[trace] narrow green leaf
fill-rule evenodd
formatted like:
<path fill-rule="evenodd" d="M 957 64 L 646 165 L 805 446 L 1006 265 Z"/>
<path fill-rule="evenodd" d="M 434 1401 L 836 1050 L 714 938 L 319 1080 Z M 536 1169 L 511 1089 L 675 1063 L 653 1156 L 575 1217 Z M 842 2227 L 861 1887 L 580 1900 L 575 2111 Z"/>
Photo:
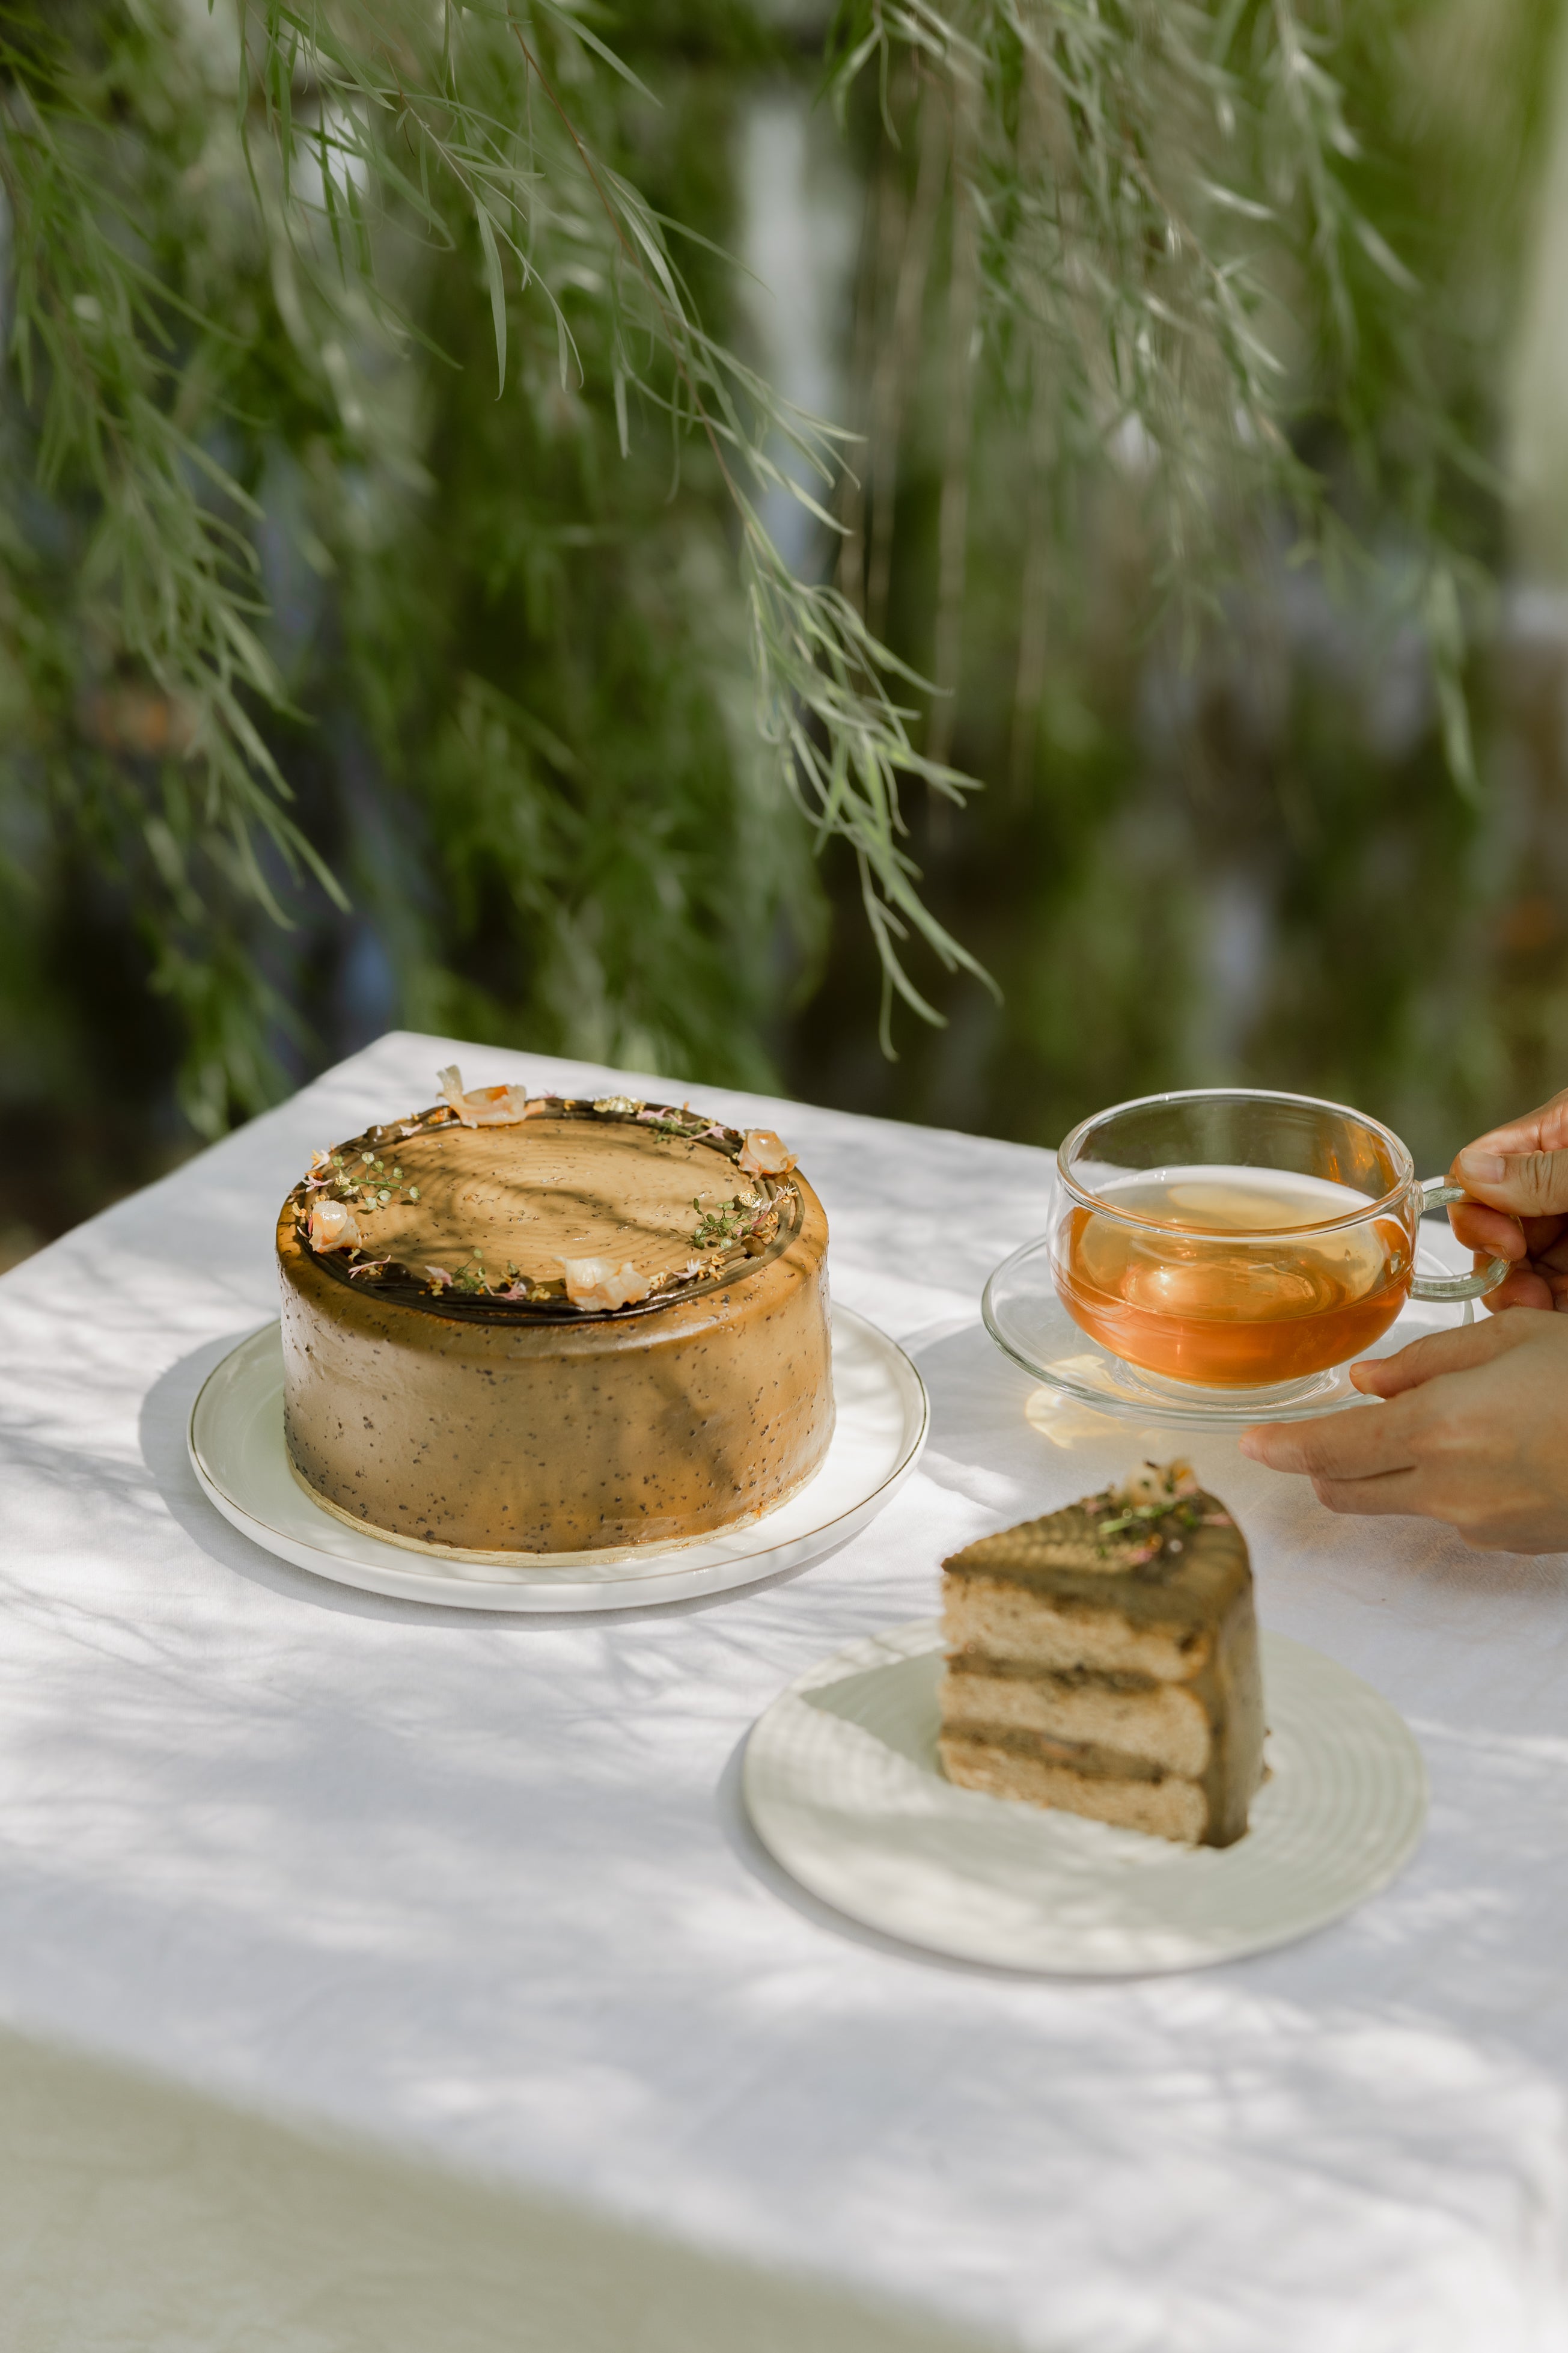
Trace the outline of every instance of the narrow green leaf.
<path fill-rule="evenodd" d="M 476 203 L 475 215 L 483 248 L 486 273 L 489 290 L 498 366 L 498 399 L 505 391 L 507 341 L 507 318 L 505 284 L 494 228 L 489 213 L 482 202 Z"/>

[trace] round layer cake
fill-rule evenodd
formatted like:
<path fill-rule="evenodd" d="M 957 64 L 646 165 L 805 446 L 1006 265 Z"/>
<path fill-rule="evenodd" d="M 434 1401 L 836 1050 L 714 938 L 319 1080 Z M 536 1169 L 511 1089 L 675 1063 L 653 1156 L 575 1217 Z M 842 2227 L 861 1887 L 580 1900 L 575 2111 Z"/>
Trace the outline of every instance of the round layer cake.
<path fill-rule="evenodd" d="M 692 1112 L 616 1098 L 587 1103 L 494 1089 L 470 1094 L 447 1072 L 447 1101 L 322 1153 L 284 1204 L 278 1225 L 288 1451 L 295 1476 L 327 1510 L 416 1549 L 478 1558 L 664 1545 L 745 1524 L 803 1485 L 821 1464 L 834 1428 L 823 1209 L 774 1134 L 726 1129 Z"/>

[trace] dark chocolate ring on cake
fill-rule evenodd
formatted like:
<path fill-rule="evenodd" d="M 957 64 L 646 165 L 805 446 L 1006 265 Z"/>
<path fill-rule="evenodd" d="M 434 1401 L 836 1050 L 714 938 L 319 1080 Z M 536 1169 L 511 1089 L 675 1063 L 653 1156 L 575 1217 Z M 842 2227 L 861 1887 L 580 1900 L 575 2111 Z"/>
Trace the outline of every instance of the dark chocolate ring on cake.
<path fill-rule="evenodd" d="M 695 1298 L 783 1255 L 799 1234 L 805 1213 L 799 1189 L 787 1179 L 763 1175 L 745 1177 L 763 1197 L 773 1228 L 767 1240 L 749 1239 L 698 1274 L 664 1278 L 646 1299 L 612 1308 L 585 1309 L 573 1303 L 559 1287 L 536 1289 L 534 1295 L 519 1299 L 497 1291 L 434 1286 L 416 1269 L 392 1259 L 368 1264 L 339 1250 L 317 1250 L 309 1238 L 308 1215 L 311 1197 L 321 1187 L 303 1178 L 289 1198 L 297 1217 L 302 1246 L 331 1279 L 425 1313 L 458 1321 L 542 1323 L 633 1318 L 656 1313 L 675 1298 Z M 646 1129 L 648 1133 L 705 1144 L 736 1164 L 745 1148 L 745 1134 L 673 1106 L 641 1103 L 624 1108 L 576 1098 L 542 1097 L 537 1099 L 549 1117 Z M 333 1162 L 394 1153 L 414 1136 L 460 1126 L 456 1113 L 443 1103 L 402 1122 L 376 1124 L 332 1147 Z"/>

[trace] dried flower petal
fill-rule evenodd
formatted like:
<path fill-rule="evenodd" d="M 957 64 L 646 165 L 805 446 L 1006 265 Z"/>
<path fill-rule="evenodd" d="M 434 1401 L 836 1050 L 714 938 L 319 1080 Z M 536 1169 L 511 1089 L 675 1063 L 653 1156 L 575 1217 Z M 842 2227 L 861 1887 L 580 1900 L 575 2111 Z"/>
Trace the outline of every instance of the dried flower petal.
<path fill-rule="evenodd" d="M 745 1131 L 743 1148 L 736 1165 L 743 1174 L 757 1176 L 780 1176 L 787 1173 L 796 1166 L 796 1155 L 788 1150 L 776 1132 L 752 1129 Z"/>
<path fill-rule="evenodd" d="M 462 1124 L 471 1127 L 514 1124 L 542 1113 L 547 1107 L 545 1097 L 529 1099 L 523 1088 L 509 1085 L 463 1092 L 459 1066 L 452 1064 L 437 1074 L 446 1102 Z"/>
<path fill-rule="evenodd" d="M 439 1266 L 426 1264 L 422 1271 L 440 1288 L 450 1287 L 453 1278 L 448 1270 Z"/>
<path fill-rule="evenodd" d="M 356 1248 L 361 1239 L 357 1224 L 346 1203 L 331 1200 L 316 1200 L 310 1204 L 308 1224 L 309 1241 L 314 1250 L 322 1252 Z"/>
<path fill-rule="evenodd" d="M 649 1280 L 628 1262 L 616 1269 L 609 1260 L 589 1258 L 562 1260 L 567 1294 L 573 1304 L 584 1311 L 615 1309 L 647 1299 L 650 1289 Z"/>

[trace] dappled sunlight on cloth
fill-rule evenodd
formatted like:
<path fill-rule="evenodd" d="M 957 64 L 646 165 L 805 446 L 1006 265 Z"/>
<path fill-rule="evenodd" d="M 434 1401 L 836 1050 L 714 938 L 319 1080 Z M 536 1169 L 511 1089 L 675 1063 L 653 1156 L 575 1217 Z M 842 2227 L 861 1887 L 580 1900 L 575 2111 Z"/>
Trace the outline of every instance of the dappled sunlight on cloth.
<path fill-rule="evenodd" d="M 113 2054 L 235 2104 L 349 2127 L 388 2150 L 571 2199 L 682 2241 L 917 2305 L 1037 2353 L 1555 2353 L 1566 2338 L 1568 1905 L 1560 1862 L 1568 1776 L 1568 1563 L 1472 1556 L 1439 1529 L 1340 1521 L 1206 1431 L 1180 1440 L 1249 1533 L 1264 1622 L 1326 1651 L 1385 1692 L 1417 1730 L 1433 1779 L 1432 1825 L 1415 1862 L 1384 1897 L 1305 1945 L 1200 1977 L 1089 1985 L 931 1964 L 792 1897 L 761 1862 L 723 1791 L 746 1726 L 788 1680 L 854 1636 L 933 1613 L 942 1553 L 1101 1484 L 1171 1436 L 1051 1407 L 984 1336 L 977 1295 L 990 1265 L 1039 1228 L 1046 1155 L 693 1087 L 693 1101 L 784 1135 L 830 1209 L 834 1291 L 910 1345 L 931 1391 L 932 1437 L 921 1471 L 868 1531 L 800 1577 L 729 1600 L 602 1620 L 521 1621 L 407 1606 L 326 1586 L 257 1551 L 205 1506 L 184 1457 L 184 1421 L 205 1372 L 272 1311 L 271 1217 L 313 1147 L 431 1097 L 436 1067 L 457 1057 L 473 1082 L 604 1085 L 610 1074 L 395 1036 L 174 1177 L 29 1261 L 0 1284 L 7 1540 L 0 1567 L 0 2007 L 17 2026 Z"/>

